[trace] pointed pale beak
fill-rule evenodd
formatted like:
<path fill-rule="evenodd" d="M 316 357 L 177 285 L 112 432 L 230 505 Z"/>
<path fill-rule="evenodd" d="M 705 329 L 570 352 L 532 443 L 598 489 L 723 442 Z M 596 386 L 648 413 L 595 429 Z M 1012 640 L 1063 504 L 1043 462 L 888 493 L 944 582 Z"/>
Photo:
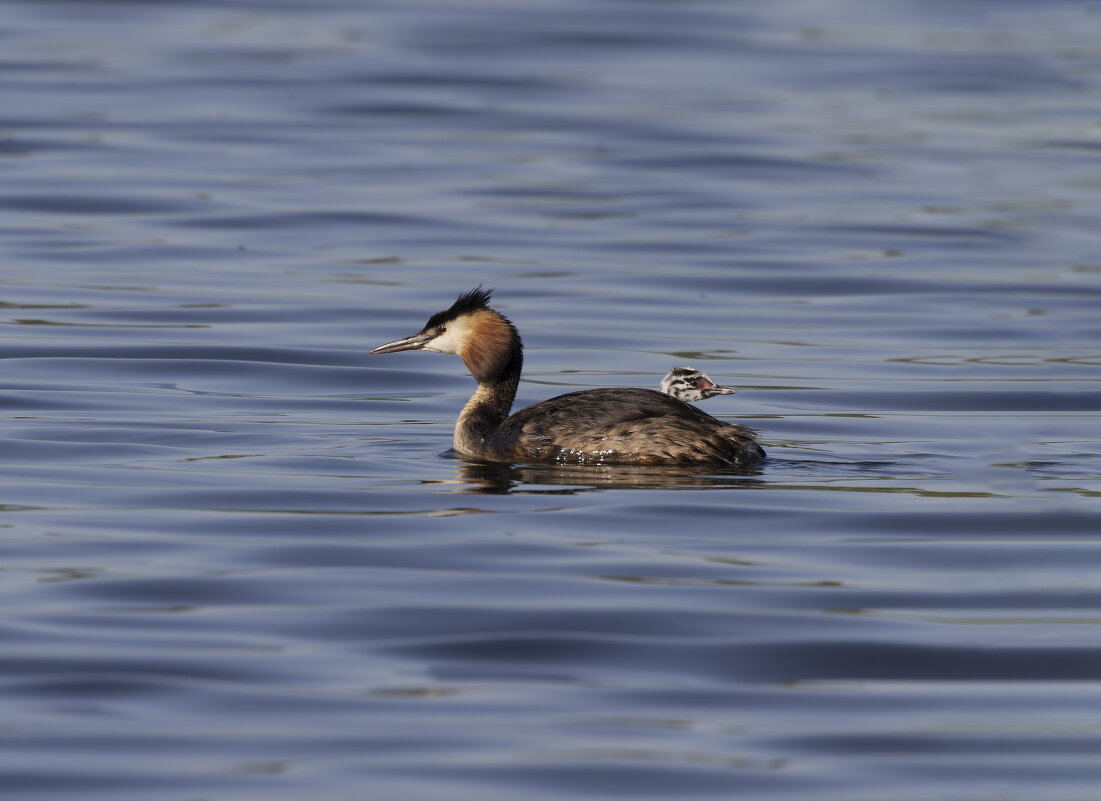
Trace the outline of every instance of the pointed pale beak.
<path fill-rule="evenodd" d="M 424 348 L 434 337 L 434 335 L 422 332 L 398 340 L 381 345 L 369 351 L 370 354 L 382 354 L 410 350 L 419 350 Z"/>
<path fill-rule="evenodd" d="M 713 385 L 703 390 L 707 397 L 711 397 L 717 395 L 722 395 L 733 394 L 737 391 L 735 389 L 719 385 Z"/>
<path fill-rule="evenodd" d="M 709 398 L 718 395 L 735 394 L 735 389 L 715 384 L 702 377 L 697 386 L 699 390 L 703 393 L 705 398 Z"/>

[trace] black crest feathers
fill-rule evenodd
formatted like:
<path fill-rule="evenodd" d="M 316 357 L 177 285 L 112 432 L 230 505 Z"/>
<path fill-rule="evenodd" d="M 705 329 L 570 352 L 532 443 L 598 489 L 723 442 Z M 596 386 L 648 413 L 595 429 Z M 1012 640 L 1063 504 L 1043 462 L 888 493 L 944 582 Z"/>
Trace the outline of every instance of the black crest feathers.
<path fill-rule="evenodd" d="M 459 296 L 450 308 L 436 313 L 428 320 L 425 329 L 432 328 L 446 323 L 477 310 L 487 308 L 493 291 L 492 289 L 483 289 L 480 285 L 476 288 Z"/>

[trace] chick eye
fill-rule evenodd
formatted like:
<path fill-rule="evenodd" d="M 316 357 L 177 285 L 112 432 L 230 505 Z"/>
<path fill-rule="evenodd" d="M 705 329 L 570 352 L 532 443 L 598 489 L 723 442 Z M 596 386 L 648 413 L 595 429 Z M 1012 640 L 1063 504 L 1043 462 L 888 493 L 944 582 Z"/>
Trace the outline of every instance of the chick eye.
<path fill-rule="evenodd" d="M 446 326 L 441 326 L 437 329 L 437 333 L 440 334 L 446 333 L 447 329 Z"/>

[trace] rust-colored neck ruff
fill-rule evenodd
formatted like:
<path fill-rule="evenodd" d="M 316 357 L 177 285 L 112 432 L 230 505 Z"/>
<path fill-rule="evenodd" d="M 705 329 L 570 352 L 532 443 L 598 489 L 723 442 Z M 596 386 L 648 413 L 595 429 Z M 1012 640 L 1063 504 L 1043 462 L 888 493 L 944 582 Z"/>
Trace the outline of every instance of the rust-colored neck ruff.
<path fill-rule="evenodd" d="M 472 313 L 464 322 L 465 336 L 458 354 L 462 359 L 470 372 L 479 383 L 492 382 L 508 370 L 509 364 L 514 354 L 520 352 L 522 348 L 520 338 L 514 326 L 500 314 L 487 308 Z"/>

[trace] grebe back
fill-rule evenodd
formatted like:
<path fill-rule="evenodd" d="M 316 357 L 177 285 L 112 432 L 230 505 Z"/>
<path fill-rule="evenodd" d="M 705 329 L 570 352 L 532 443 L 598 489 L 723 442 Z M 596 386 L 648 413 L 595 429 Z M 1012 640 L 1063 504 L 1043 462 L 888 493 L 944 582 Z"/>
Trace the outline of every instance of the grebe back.
<path fill-rule="evenodd" d="M 492 291 L 479 288 L 460 296 L 450 308 L 432 315 L 419 333 L 373 348 L 375 354 L 422 350 L 459 355 L 479 385 L 460 414 L 454 430 L 454 448 L 460 455 L 495 461 L 518 461 L 591 463 L 745 465 L 765 455 L 751 428 L 723 422 L 676 398 L 648 388 L 612 388 L 575 391 L 543 401 L 508 415 L 517 391 L 523 360 L 521 339 L 512 322 L 488 306 Z"/>

